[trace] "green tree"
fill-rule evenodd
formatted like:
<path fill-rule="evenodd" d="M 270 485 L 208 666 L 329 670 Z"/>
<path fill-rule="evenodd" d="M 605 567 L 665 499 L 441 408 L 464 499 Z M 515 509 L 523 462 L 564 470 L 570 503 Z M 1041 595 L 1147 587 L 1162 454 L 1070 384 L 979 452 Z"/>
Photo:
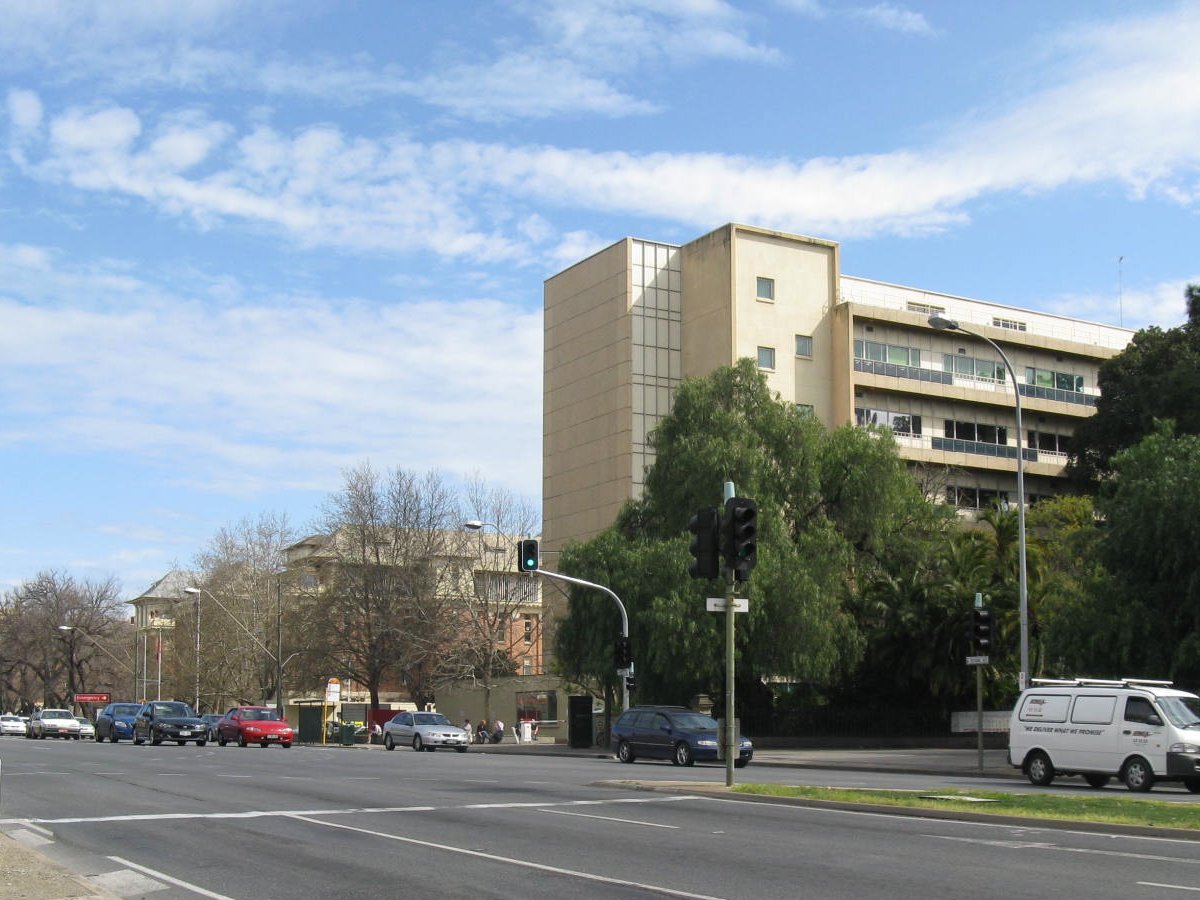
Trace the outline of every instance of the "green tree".
<path fill-rule="evenodd" d="M 1102 545 L 1103 561 L 1116 580 L 1122 618 L 1130 638 L 1119 661 L 1137 674 L 1154 673 L 1189 682 L 1200 680 L 1200 519 L 1195 514 L 1200 505 L 1200 434 L 1174 435 L 1171 422 L 1162 422 L 1150 436 L 1112 458 L 1114 477 L 1103 489 L 1097 504 L 1107 522 Z"/>
<path fill-rule="evenodd" d="M 705 612 L 704 597 L 723 594 L 722 583 L 698 583 L 687 578 L 688 520 L 697 508 L 718 504 L 722 483 L 733 480 L 739 495 L 757 499 L 759 508 L 758 565 L 749 584 L 750 614 L 738 618 L 738 690 L 748 692 L 766 676 L 830 685 L 854 669 L 863 653 L 864 635 L 854 617 L 850 602 L 857 588 L 910 545 L 903 528 L 930 516 L 888 435 L 848 427 L 829 432 L 817 420 L 771 394 L 762 375 L 750 359 L 702 378 L 685 381 L 677 392 L 673 409 L 651 436 L 656 459 L 647 476 L 643 499 L 627 505 L 612 528 L 585 544 L 566 549 L 560 563 L 563 571 L 614 588 L 629 608 L 640 699 L 678 702 L 700 691 L 719 694 L 723 657 L 720 617 Z M 596 606 L 600 601 L 573 588 L 567 620 L 557 631 L 556 655 L 566 673 L 601 684 L 612 684 L 612 642 L 616 621 Z"/>
<path fill-rule="evenodd" d="M 1123 351 L 1100 365 L 1098 380 L 1101 394 L 1097 401 L 1095 415 L 1078 424 L 1073 437 L 1075 452 L 1070 465 L 1071 476 L 1080 481 L 1091 481 L 1111 472 L 1110 460 L 1120 450 L 1132 446 L 1154 431 L 1156 419 L 1174 419 L 1178 434 L 1200 434 L 1200 403 L 1195 402 L 1200 390 L 1200 285 L 1189 285 L 1185 291 L 1189 319 L 1180 327 L 1164 330 L 1154 326 L 1140 331 Z"/>

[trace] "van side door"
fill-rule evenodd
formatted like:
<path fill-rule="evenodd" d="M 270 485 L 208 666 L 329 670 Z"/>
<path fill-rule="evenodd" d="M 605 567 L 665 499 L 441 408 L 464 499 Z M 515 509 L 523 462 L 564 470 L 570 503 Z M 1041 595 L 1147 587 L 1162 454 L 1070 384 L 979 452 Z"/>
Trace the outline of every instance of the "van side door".
<path fill-rule="evenodd" d="M 1149 699 L 1139 696 L 1128 696 L 1126 700 L 1120 738 L 1122 754 L 1122 760 L 1133 754 L 1142 755 L 1150 764 L 1155 773 L 1166 773 L 1166 748 L 1164 742 L 1165 729 L 1163 720 Z"/>

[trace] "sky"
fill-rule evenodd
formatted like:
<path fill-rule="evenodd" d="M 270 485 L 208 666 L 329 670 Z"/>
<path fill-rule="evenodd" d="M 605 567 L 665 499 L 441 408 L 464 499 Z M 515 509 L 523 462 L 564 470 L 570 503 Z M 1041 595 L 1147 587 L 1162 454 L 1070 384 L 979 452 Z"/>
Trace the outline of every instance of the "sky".
<path fill-rule="evenodd" d="M 845 274 L 1137 328 L 1181 324 L 1184 286 L 1200 279 L 1200 3 L 1091 0 L 877 3 L 872 0 L 589 0 L 386 2 L 0 0 L 0 592 L 50 570 L 119 584 L 133 598 L 173 567 L 187 567 L 222 528 L 272 512 L 307 533 L 346 469 L 361 464 L 482 479 L 541 506 L 542 282 L 572 263 L 626 236 L 681 244 L 731 221 L 839 241 Z"/>

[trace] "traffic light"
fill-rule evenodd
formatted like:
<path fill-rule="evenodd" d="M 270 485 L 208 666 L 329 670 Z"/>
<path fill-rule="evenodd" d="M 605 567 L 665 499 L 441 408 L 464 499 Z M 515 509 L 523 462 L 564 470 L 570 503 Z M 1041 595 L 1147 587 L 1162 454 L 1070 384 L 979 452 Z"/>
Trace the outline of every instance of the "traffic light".
<path fill-rule="evenodd" d="M 524 539 L 519 542 L 518 551 L 518 571 L 523 572 L 534 572 L 538 570 L 540 561 L 539 548 L 539 542 L 535 539 Z"/>
<path fill-rule="evenodd" d="M 635 676 L 632 674 L 625 675 L 625 685 L 627 690 L 631 693 L 635 692 L 636 686 Z"/>
<path fill-rule="evenodd" d="M 974 608 L 972 616 L 971 639 L 980 651 L 986 651 L 990 648 L 992 640 L 992 614 L 989 608 Z"/>
<path fill-rule="evenodd" d="M 625 636 L 619 636 L 616 640 L 614 648 L 614 656 L 615 668 L 619 670 L 628 669 L 632 662 L 632 657 L 630 639 Z"/>
<path fill-rule="evenodd" d="M 751 499 L 734 497 L 726 501 L 724 516 L 721 523 L 720 550 L 727 566 L 734 574 L 737 581 L 745 582 L 749 580 L 750 574 L 757 562 L 757 502 Z"/>
<path fill-rule="evenodd" d="M 719 539 L 720 520 L 718 510 L 714 507 L 707 507 L 697 511 L 690 519 L 688 529 L 694 536 L 688 549 L 695 560 L 689 564 L 688 573 L 693 578 L 714 579 L 718 577 L 720 568 Z"/>

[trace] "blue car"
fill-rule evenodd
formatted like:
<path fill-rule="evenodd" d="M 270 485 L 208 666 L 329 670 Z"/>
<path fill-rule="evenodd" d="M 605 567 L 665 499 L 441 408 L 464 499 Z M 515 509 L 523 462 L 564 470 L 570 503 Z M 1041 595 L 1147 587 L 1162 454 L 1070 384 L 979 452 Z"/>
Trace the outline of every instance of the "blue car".
<path fill-rule="evenodd" d="M 622 763 L 631 763 L 640 757 L 670 759 L 675 766 L 690 766 L 697 761 L 716 761 L 718 757 L 718 722 L 710 716 L 681 707 L 663 706 L 634 706 L 624 711 L 612 728 L 611 746 Z M 753 757 L 752 741 L 739 735 L 739 756 L 734 762 L 735 767 L 741 768 L 747 765 Z"/>
<path fill-rule="evenodd" d="M 101 742 L 106 739 L 113 743 L 117 742 L 121 739 L 133 740 L 133 722 L 142 705 L 131 702 L 114 702 L 107 705 L 96 718 L 95 725 L 95 742 Z"/>

